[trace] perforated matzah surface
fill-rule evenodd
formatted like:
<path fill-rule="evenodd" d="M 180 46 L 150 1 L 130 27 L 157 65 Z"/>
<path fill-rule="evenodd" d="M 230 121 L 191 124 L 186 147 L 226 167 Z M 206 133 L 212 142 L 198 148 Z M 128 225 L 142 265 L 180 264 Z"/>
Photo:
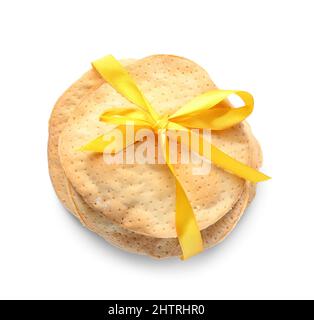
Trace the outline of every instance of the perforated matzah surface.
<path fill-rule="evenodd" d="M 107 129 L 106 125 L 98 121 L 100 114 L 107 108 L 130 104 L 107 84 L 103 84 L 84 101 L 74 112 L 60 139 L 59 151 L 62 164 L 67 176 L 74 187 L 90 207 L 103 214 L 109 219 L 125 228 L 140 233 L 156 237 L 175 237 L 174 213 L 175 199 L 174 181 L 167 167 L 163 165 L 105 165 L 101 155 L 74 151 L 79 147 L 101 134 Z M 170 56 L 152 56 L 136 62 L 129 67 L 129 71 L 148 99 L 161 114 L 173 112 L 180 106 L 197 95 L 214 87 L 206 72 L 191 61 L 181 58 Z M 214 166 L 204 184 L 204 176 L 193 176 L 181 171 L 182 180 L 195 211 L 199 227 L 203 229 L 217 221 L 235 205 L 243 191 L 244 185 L 243 180 Z M 219 132 L 215 132 L 212 139 L 214 144 L 232 156 L 245 163 L 249 163 L 249 137 L 245 132 L 243 123 L 233 128 Z"/>

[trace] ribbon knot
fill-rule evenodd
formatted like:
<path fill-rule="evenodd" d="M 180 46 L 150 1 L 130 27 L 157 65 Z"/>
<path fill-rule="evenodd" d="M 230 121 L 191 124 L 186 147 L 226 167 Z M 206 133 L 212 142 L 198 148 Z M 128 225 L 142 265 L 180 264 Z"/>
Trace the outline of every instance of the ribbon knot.
<path fill-rule="evenodd" d="M 182 258 L 186 259 L 202 251 L 203 247 L 202 239 L 192 207 L 172 165 L 169 160 L 168 138 L 164 129 L 190 131 L 191 128 L 218 130 L 224 130 L 242 122 L 253 110 L 254 103 L 253 98 L 248 92 L 232 90 L 212 90 L 194 98 L 170 116 L 159 116 L 147 100 L 123 66 L 112 56 L 107 56 L 94 62 L 93 66 L 100 75 L 119 93 L 137 107 L 135 108 L 125 107 L 117 108 L 107 111 L 100 117 L 100 121 L 118 125 L 122 132 L 126 132 L 125 128 L 131 121 L 138 128 L 152 128 L 155 132 L 159 129 L 163 129 L 162 140 L 162 148 L 168 166 L 176 181 L 176 229 L 178 238 L 182 251 Z M 258 182 L 270 179 L 266 175 L 238 161 L 211 145 L 210 160 L 217 166 L 251 182 Z M 108 144 L 104 136 L 100 136 L 79 149 L 83 151 L 103 152 Z M 243 100 L 244 106 L 237 108 L 221 103 L 232 94 L 236 94 Z M 197 150 L 200 155 L 206 157 L 208 153 Z M 128 141 L 122 148 L 126 147 Z"/>
<path fill-rule="evenodd" d="M 164 116 L 157 118 L 157 120 L 155 120 L 155 122 L 152 127 L 154 131 L 163 130 L 163 129 L 167 129 L 168 127 L 169 122 L 168 115 L 164 115 Z"/>

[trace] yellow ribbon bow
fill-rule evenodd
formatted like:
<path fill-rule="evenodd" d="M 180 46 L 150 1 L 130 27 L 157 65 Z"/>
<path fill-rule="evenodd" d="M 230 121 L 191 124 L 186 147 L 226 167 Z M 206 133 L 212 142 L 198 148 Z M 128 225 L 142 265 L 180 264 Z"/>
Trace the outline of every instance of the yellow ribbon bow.
<path fill-rule="evenodd" d="M 191 133 L 191 128 L 222 130 L 229 128 L 243 121 L 253 110 L 254 101 L 252 96 L 248 92 L 231 90 L 212 90 L 196 97 L 182 107 L 172 115 L 160 117 L 144 96 L 128 73 L 118 61 L 113 56 L 109 55 L 91 63 L 95 70 L 118 92 L 138 108 L 127 107 L 115 108 L 106 112 L 100 117 L 100 121 L 118 125 L 125 136 L 125 127 L 132 122 L 136 128 L 152 128 L 155 132 L 159 130 L 161 137 L 161 145 L 166 162 L 176 181 L 176 231 L 182 251 L 182 259 L 186 259 L 203 251 L 203 242 L 192 207 L 169 159 L 168 139 L 166 134 L 166 130 L 186 130 Z M 211 144 L 211 161 L 217 166 L 251 182 L 268 181 L 269 177 L 229 156 Z M 80 150 L 84 151 L 103 152 L 108 144 L 103 135 L 83 146 Z M 245 105 L 239 108 L 218 104 L 234 93 L 242 99 Z M 207 156 L 206 152 L 197 150 L 200 156 Z M 124 149 L 128 143 L 132 143 L 136 141 L 126 142 Z"/>

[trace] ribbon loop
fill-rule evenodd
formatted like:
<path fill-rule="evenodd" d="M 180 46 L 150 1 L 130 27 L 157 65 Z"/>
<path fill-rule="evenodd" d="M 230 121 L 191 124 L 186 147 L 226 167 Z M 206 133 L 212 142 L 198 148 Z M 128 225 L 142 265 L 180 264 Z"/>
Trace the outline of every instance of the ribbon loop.
<path fill-rule="evenodd" d="M 109 110 L 103 113 L 100 117 L 100 121 L 112 124 L 122 125 L 126 125 L 132 123 L 136 126 L 151 127 L 155 122 L 155 120 L 152 120 L 146 112 L 140 109 L 122 108 L 118 108 L 116 109 Z"/>
<path fill-rule="evenodd" d="M 252 95 L 247 92 L 234 90 L 212 90 L 193 99 L 181 108 L 169 118 L 169 119 L 186 127 L 191 128 L 204 128 L 214 130 L 223 130 L 231 127 L 245 120 L 253 111 L 254 101 Z M 240 97 L 244 103 L 244 106 L 239 108 L 234 108 L 230 106 L 221 104 L 226 98 L 233 94 L 234 94 Z"/>

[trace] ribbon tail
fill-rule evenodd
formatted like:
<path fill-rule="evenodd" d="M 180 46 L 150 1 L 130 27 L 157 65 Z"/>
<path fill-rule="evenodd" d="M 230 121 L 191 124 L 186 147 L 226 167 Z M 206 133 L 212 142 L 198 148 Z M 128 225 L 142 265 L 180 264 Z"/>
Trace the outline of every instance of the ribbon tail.
<path fill-rule="evenodd" d="M 265 181 L 270 179 L 270 177 L 251 167 L 233 158 L 216 147 L 209 141 L 203 138 L 203 133 L 196 137 L 194 132 L 190 130 L 191 138 L 198 139 L 198 144 L 194 146 L 193 142 L 188 144 L 189 149 L 204 157 L 213 163 L 217 166 L 237 176 L 254 183 Z M 180 143 L 184 143 L 183 139 Z"/>
<path fill-rule="evenodd" d="M 231 157 L 216 147 L 211 144 L 211 159 L 213 163 L 219 167 L 247 180 L 255 183 L 258 182 L 265 181 L 270 179 L 270 177 L 244 164 Z"/>
<path fill-rule="evenodd" d="M 136 105 L 144 111 L 148 112 L 149 115 L 154 119 L 158 117 L 157 113 L 155 111 L 149 103 L 128 72 L 119 61 L 115 59 L 112 55 L 108 55 L 91 63 L 94 68 L 101 76 L 104 79 L 118 92 L 124 97 Z"/>
<path fill-rule="evenodd" d="M 180 182 L 176 178 L 176 230 L 178 237 L 179 242 L 182 250 L 182 255 L 181 259 L 185 260 L 203 251 L 203 242 L 202 238 L 193 210 L 184 190 Z"/>
<path fill-rule="evenodd" d="M 105 140 L 105 135 L 100 135 L 102 136 L 99 136 L 95 139 L 89 142 L 83 146 L 77 149 L 77 151 L 89 151 L 99 153 L 103 153 L 107 146 L 108 146 L 113 142 L 114 138 L 108 141 L 109 140 Z"/>
<path fill-rule="evenodd" d="M 89 142 L 85 145 L 79 148 L 78 151 L 89 151 L 99 153 L 106 153 L 104 154 L 113 153 L 117 153 L 125 149 L 131 145 L 139 141 L 134 134 L 138 131 L 146 127 L 138 126 L 119 125 L 106 133 L 97 137 L 97 138 Z M 131 133 L 127 134 L 128 128 Z M 116 136 L 114 135 L 114 131 L 118 135 Z"/>
<path fill-rule="evenodd" d="M 165 132 L 161 133 L 162 149 L 167 164 L 176 181 L 176 230 L 179 242 L 181 247 L 182 253 L 181 259 L 185 260 L 203 251 L 203 242 L 201 234 L 194 214 L 193 209 L 183 187 L 180 182 L 176 175 L 174 168 L 170 162 L 169 151 L 168 139 Z"/>

